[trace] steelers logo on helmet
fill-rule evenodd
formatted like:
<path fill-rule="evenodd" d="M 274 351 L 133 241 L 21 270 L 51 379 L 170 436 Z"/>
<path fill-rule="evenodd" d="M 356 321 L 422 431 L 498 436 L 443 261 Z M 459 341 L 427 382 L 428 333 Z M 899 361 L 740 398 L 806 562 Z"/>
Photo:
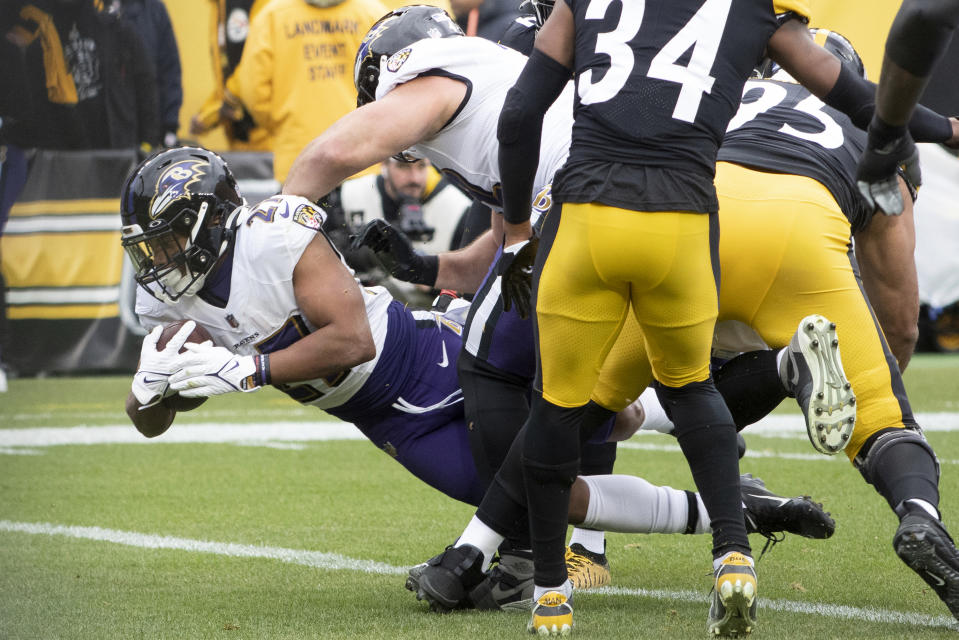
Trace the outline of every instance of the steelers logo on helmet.
<path fill-rule="evenodd" d="M 208 173 L 209 163 L 200 159 L 192 158 L 174 163 L 161 173 L 156 183 L 155 194 L 150 207 L 150 215 L 154 220 L 161 214 L 174 202 L 181 199 L 190 199 L 193 195 L 190 190 L 190 186 L 200 181 L 200 179 Z"/>

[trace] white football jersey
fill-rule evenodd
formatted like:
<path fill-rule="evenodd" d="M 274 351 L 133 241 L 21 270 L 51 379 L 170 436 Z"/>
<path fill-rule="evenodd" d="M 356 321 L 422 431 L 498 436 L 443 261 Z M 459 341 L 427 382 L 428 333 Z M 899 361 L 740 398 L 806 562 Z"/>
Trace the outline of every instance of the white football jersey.
<path fill-rule="evenodd" d="M 215 343 L 241 355 L 250 355 L 282 349 L 316 329 L 298 308 L 293 289 L 293 271 L 307 246 L 320 234 L 325 215 L 321 209 L 304 198 L 289 196 L 273 196 L 242 212 L 238 218 L 231 279 L 226 307 L 221 308 L 202 300 L 198 295 L 182 297 L 177 304 L 164 304 L 139 287 L 137 291 L 136 311 L 145 329 L 186 319 L 194 320 L 209 331 Z M 393 297 L 382 287 L 361 288 L 376 349 L 375 359 L 353 368 L 336 380 L 317 379 L 289 385 L 289 387 L 305 387 L 297 396 L 302 402 L 325 409 L 341 405 L 356 393 L 367 379 L 377 363 L 385 342 L 387 330 L 387 309 Z"/>
<path fill-rule="evenodd" d="M 467 86 L 467 93 L 463 104 L 452 120 L 433 137 L 422 141 L 407 152 L 414 157 L 426 157 L 441 171 L 462 188 L 497 211 L 502 208 L 498 160 L 497 123 L 507 92 L 515 83 L 527 60 L 526 56 L 506 47 L 478 37 L 450 37 L 420 40 L 393 55 L 381 69 L 375 97 L 379 100 L 397 86 L 423 75 L 443 75 L 463 81 Z M 571 82 L 545 115 L 539 164 L 533 188 L 534 196 L 550 184 L 554 173 L 561 167 L 568 155 L 573 119 L 573 85 Z"/>

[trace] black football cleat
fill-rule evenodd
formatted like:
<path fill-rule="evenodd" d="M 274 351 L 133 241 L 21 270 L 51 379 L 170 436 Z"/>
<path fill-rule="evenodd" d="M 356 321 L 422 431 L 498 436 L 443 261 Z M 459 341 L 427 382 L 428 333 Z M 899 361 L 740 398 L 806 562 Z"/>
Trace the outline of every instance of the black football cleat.
<path fill-rule="evenodd" d="M 449 547 L 439 556 L 433 558 L 423 565 L 418 565 L 411 570 L 405 587 L 415 592 L 417 600 L 427 600 L 432 611 L 443 613 L 459 608 L 468 608 L 473 605 L 466 596 L 486 578 L 483 568 L 483 553 L 477 548 L 471 545 L 464 545 L 457 547 Z"/>
<path fill-rule="evenodd" d="M 955 618 L 959 621 L 959 554 L 952 539 L 939 521 L 927 514 L 913 511 L 903 517 L 894 537 L 893 545 L 897 555 L 929 585 L 946 605 Z"/>
<path fill-rule="evenodd" d="M 809 538 L 822 539 L 829 538 L 835 531 L 835 522 L 828 512 L 824 511 L 821 504 L 815 502 L 808 496 L 788 498 L 780 496 L 768 490 L 762 480 L 745 473 L 740 479 L 742 500 L 747 533 L 758 533 L 768 538 L 780 533 L 791 533 Z"/>
<path fill-rule="evenodd" d="M 499 562 L 492 567 L 483 581 L 470 592 L 468 598 L 475 608 L 481 610 L 530 610 L 533 604 L 533 563 L 531 551 L 512 550 L 500 553 Z"/>

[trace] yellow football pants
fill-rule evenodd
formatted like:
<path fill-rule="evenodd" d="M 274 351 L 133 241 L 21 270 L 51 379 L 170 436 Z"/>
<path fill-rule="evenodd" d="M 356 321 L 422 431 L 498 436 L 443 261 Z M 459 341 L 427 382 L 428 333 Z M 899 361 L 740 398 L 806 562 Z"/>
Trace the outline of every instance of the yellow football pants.
<path fill-rule="evenodd" d="M 599 377 L 600 369 L 629 315 L 633 316 L 637 333 L 644 338 L 642 353 L 631 350 L 631 363 L 648 355 L 655 378 L 667 386 L 677 387 L 709 378 L 709 354 L 717 311 L 716 282 L 711 260 L 709 215 L 673 212 L 635 212 L 597 204 L 566 204 L 547 219 L 541 250 L 549 250 L 538 276 L 536 305 L 541 381 L 544 399 L 563 408 L 585 405 Z"/>
<path fill-rule="evenodd" d="M 849 256 L 849 224 L 828 190 L 817 181 L 803 177 L 755 171 L 730 163 L 717 163 L 716 183 L 720 204 L 721 236 L 719 246 L 721 277 L 719 321 L 738 320 L 752 327 L 774 350 L 787 345 L 804 315 L 819 313 L 836 323 L 843 367 L 857 397 L 857 424 L 845 453 L 852 460 L 868 437 L 882 428 L 904 427 L 904 417 L 912 418 L 897 366 L 855 276 Z M 646 363 L 641 328 L 626 326 L 604 365 L 592 398 L 609 409 L 619 410 L 651 381 L 650 365 Z"/>

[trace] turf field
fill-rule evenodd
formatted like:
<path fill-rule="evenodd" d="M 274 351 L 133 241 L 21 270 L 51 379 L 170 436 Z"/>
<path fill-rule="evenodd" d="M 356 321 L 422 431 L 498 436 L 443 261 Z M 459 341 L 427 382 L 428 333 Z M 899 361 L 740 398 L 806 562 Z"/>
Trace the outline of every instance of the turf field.
<path fill-rule="evenodd" d="M 473 511 L 424 486 L 345 425 L 299 406 L 273 390 L 215 398 L 195 412 L 182 414 L 168 433 L 150 442 L 137 434 L 121 411 L 129 380 L 119 377 L 12 380 L 0 407 L 0 638 L 525 638 L 524 614 L 463 612 L 436 616 L 402 587 L 406 567 L 434 555 L 457 536 Z M 896 558 L 890 543 L 897 523 L 889 508 L 843 457 L 829 458 L 814 454 L 793 405 L 784 405 L 770 418 L 745 433 L 750 450 L 741 465 L 781 494 L 808 493 L 823 501 L 839 522 L 835 536 L 826 542 L 790 536 L 759 562 L 761 609 L 756 638 L 947 638 L 959 630 L 938 598 Z M 607 537 L 614 587 L 576 594 L 576 636 L 583 638 L 704 638 L 709 581 L 709 537 L 613 535 Z M 959 356 L 916 356 L 906 376 L 907 388 L 941 462 L 944 521 L 959 533 Z M 653 434 L 636 437 L 619 448 L 617 472 L 640 474 L 654 482 L 685 488 L 693 486 L 684 461 L 672 438 Z M 752 538 L 757 553 L 764 539 Z"/>

